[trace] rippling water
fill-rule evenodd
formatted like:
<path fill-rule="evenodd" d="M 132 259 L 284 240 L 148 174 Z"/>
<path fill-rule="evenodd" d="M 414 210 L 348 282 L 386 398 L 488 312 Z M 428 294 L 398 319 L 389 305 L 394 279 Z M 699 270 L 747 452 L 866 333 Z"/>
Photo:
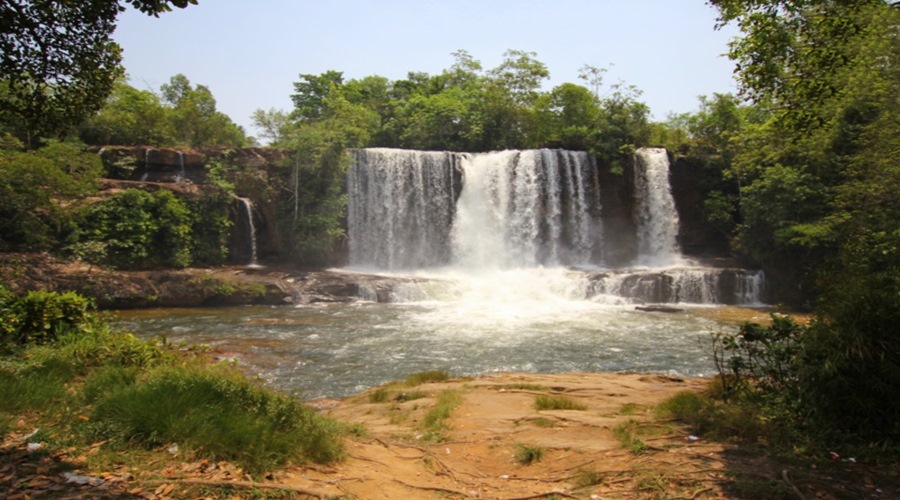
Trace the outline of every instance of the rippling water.
<path fill-rule="evenodd" d="M 205 309 L 164 309 L 120 312 L 115 322 L 143 337 L 166 337 L 169 342 L 208 344 L 220 358 L 233 359 L 274 386 L 306 398 L 346 396 L 423 370 L 442 369 L 461 376 L 504 371 L 546 373 L 589 371 L 626 371 L 655 372 L 686 376 L 707 376 L 715 373 L 710 352 L 710 333 L 735 330 L 738 321 L 762 314 L 758 311 L 734 308 L 688 307 L 684 312 L 669 314 L 634 311 L 634 305 L 619 305 L 561 298 L 559 294 L 523 294 L 497 295 L 483 292 L 501 279 L 487 276 L 488 282 L 468 285 L 464 291 L 456 281 L 434 290 L 425 289 L 413 302 L 390 304 L 368 302 L 292 307 L 244 307 Z M 552 291 L 552 274 L 543 283 Z M 509 286 L 516 287 L 514 278 Z"/>

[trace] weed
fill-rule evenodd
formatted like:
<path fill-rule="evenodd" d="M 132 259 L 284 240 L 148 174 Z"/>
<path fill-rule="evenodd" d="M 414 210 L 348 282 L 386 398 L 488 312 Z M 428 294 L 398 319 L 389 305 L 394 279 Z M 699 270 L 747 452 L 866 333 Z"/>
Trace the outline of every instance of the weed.
<path fill-rule="evenodd" d="M 641 430 L 640 423 L 635 420 L 631 419 L 626 422 L 618 425 L 612 429 L 614 434 L 622 446 L 629 449 L 633 454 L 639 454 L 645 451 L 649 448 L 647 444 L 641 440 L 639 435 Z"/>
<path fill-rule="evenodd" d="M 368 394 L 370 395 L 368 397 L 370 403 L 383 403 L 389 401 L 390 392 L 387 388 L 381 387 Z"/>
<path fill-rule="evenodd" d="M 563 396 L 537 396 L 535 400 L 535 407 L 538 411 L 547 410 L 586 410 L 587 406 L 578 402 L 571 398 Z"/>
<path fill-rule="evenodd" d="M 343 455 L 339 440 L 340 428 L 338 424 L 318 415 L 297 401 L 266 391 L 254 385 L 233 369 L 189 366 L 185 367 L 165 367 L 151 371 L 145 378 L 100 400 L 93 411 L 92 420 L 108 423 L 117 436 L 151 447 L 173 442 L 192 447 L 213 458 L 234 460 L 250 471 L 256 471 L 292 460 L 333 461 Z"/>
<path fill-rule="evenodd" d="M 530 446 L 521 444 L 517 446 L 515 457 L 517 462 L 523 465 L 527 465 L 539 461 L 543 458 L 544 450 L 543 448 L 535 446 Z"/>
<path fill-rule="evenodd" d="M 574 478 L 574 482 L 576 489 L 590 487 L 602 483 L 605 475 L 595 470 L 582 468 L 577 471 Z"/>
<path fill-rule="evenodd" d="M 624 415 L 634 415 L 638 413 L 638 412 L 642 410 L 641 406 L 634 403 L 625 403 L 619 410 L 619 414 Z"/>
<path fill-rule="evenodd" d="M 437 400 L 433 408 L 424 416 L 421 426 L 424 430 L 438 431 L 446 428 L 445 420 L 451 416 L 453 410 L 462 403 L 462 396 L 459 391 L 453 390 L 444 390 L 439 393 Z"/>
<path fill-rule="evenodd" d="M 545 428 L 554 427 L 557 423 L 553 420 L 542 417 L 539 417 L 528 420 L 531 423 L 536 426 Z"/>
<path fill-rule="evenodd" d="M 409 375 L 404 382 L 407 386 L 416 386 L 424 383 L 433 382 L 439 382 L 448 380 L 450 376 L 449 372 L 441 370 L 431 370 L 429 371 L 420 372 Z"/>
<path fill-rule="evenodd" d="M 405 402 L 420 399 L 427 397 L 427 394 L 421 391 L 407 391 L 399 394 L 394 398 L 394 401 L 401 402 Z"/>
<path fill-rule="evenodd" d="M 546 392 L 551 390 L 549 387 L 541 385 L 535 384 L 518 383 L 516 384 L 507 384 L 494 387 L 498 390 L 519 390 L 541 392 Z"/>

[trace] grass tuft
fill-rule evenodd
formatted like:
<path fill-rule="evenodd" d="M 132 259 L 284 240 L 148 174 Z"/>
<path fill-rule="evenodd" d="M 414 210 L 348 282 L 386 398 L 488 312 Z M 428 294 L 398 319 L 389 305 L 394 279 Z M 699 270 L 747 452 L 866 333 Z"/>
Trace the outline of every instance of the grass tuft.
<path fill-rule="evenodd" d="M 537 396 L 535 400 L 535 407 L 538 411 L 547 410 L 578 410 L 582 411 L 587 409 L 587 406 L 571 398 L 563 396 L 545 396 Z"/>
<path fill-rule="evenodd" d="M 539 461 L 543 458 L 544 450 L 543 448 L 535 446 L 530 446 L 521 444 L 517 446 L 515 457 L 517 462 L 523 465 L 527 465 Z"/>
<path fill-rule="evenodd" d="M 453 410 L 462 403 L 462 396 L 459 391 L 453 390 L 445 390 L 440 392 L 434 406 L 424 417 L 421 426 L 424 430 L 431 431 L 439 431 L 446 428 L 445 420 L 451 416 Z"/>
<path fill-rule="evenodd" d="M 439 382 L 449 380 L 450 376 L 449 372 L 442 370 L 431 370 L 429 371 L 420 372 L 409 375 L 404 382 L 407 386 L 415 386 L 426 383 L 433 382 Z"/>

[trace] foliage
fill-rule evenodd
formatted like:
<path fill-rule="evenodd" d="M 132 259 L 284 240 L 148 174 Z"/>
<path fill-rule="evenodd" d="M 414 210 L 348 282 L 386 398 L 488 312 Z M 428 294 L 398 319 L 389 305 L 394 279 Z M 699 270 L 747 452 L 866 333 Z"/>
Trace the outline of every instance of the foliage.
<path fill-rule="evenodd" d="M 445 390 L 440 392 L 434 405 L 426 414 L 423 418 L 421 425 L 422 429 L 433 432 L 437 432 L 446 428 L 445 420 L 451 416 L 453 410 L 462 403 L 462 397 L 458 390 Z"/>
<path fill-rule="evenodd" d="M 61 293 L 41 291 L 32 291 L 21 297 L 16 297 L 0 285 L 0 335 L 4 343 L 21 344 L 42 344 L 53 341 L 60 336 L 77 330 L 78 326 L 87 322 L 91 304 L 89 300 L 73 292 Z"/>
<path fill-rule="evenodd" d="M 149 145 L 158 147 L 175 144 L 171 110 L 164 106 L 159 96 L 149 91 L 136 89 L 120 79 L 115 85 L 111 93 L 99 111 L 79 126 L 79 138 L 87 144 L 100 145 Z"/>
<path fill-rule="evenodd" d="M 312 460 L 318 462 L 331 462 L 342 457 L 342 449 L 337 439 L 340 429 L 335 423 L 317 415 L 298 401 L 264 390 L 248 381 L 238 372 L 226 366 L 162 367 L 149 371 L 131 384 L 127 376 L 114 380 L 110 393 L 96 404 L 92 418 L 109 424 L 110 435 L 155 447 L 171 442 L 181 443 L 217 460 L 225 459 L 237 461 L 252 472 L 258 472 L 289 461 Z"/>
<path fill-rule="evenodd" d="M 61 2 L 42 0 L 9 0 L 0 7 L 0 17 L 3 21 L 0 37 L 0 122 L 19 137 L 29 147 L 35 147 L 42 137 L 63 137 L 75 126 L 100 107 L 113 88 L 114 82 L 122 75 L 121 48 L 110 38 L 116 26 L 116 17 L 123 8 L 117 0 L 95 0 L 79 2 Z M 171 9 L 170 4 L 182 8 L 197 0 L 128 0 L 127 4 L 154 16 Z"/>
<path fill-rule="evenodd" d="M 193 240 L 190 213 L 185 204 L 169 191 L 162 190 L 152 194 L 148 192 L 135 189 L 128 189 L 90 208 L 86 217 L 87 223 L 86 240 L 106 242 L 106 263 L 120 268 L 145 268 L 162 266 L 173 267 L 184 267 L 190 264 Z"/>
<path fill-rule="evenodd" d="M 428 371 L 418 372 L 407 376 L 404 382 L 407 386 L 415 386 L 423 384 L 423 383 L 438 382 L 449 380 L 450 376 L 449 372 L 442 370 L 430 370 Z"/>
<path fill-rule="evenodd" d="M 163 101 L 171 107 L 173 133 L 176 144 L 192 147 L 217 146 L 238 147 L 244 144 L 244 131 L 225 114 L 216 110 L 216 101 L 208 87 L 201 85 L 191 86 L 190 82 L 182 73 L 172 77 L 168 83 L 161 86 L 160 90 Z"/>
<path fill-rule="evenodd" d="M 185 200 L 184 202 L 190 215 L 191 255 L 190 263 L 195 265 L 212 266 L 224 264 L 227 258 L 229 250 L 228 244 L 233 224 L 229 210 L 232 199 L 227 191 L 223 190 L 216 193 L 199 198 Z"/>
<path fill-rule="evenodd" d="M 85 153 L 71 146 L 57 143 L 34 151 L 0 150 L 0 250 L 40 251 L 53 249 L 73 231 L 77 218 L 77 201 L 94 192 L 102 167 L 96 155 Z"/>
<path fill-rule="evenodd" d="M 259 110 L 255 115 L 267 136 L 283 138 L 297 132 L 291 129 L 329 121 L 340 127 L 342 123 L 328 109 L 328 101 L 341 97 L 367 117 L 353 126 L 366 131 L 357 135 L 356 147 L 399 147 L 413 149 L 484 151 L 515 148 L 556 147 L 589 150 L 610 161 L 620 160 L 649 138 L 648 108 L 639 101 L 640 90 L 623 84 L 614 84 L 601 96 L 604 69 L 587 67 L 583 72 L 594 91 L 572 83 L 563 84 L 548 92 L 541 90 L 541 85 L 549 76 L 548 70 L 532 51 L 508 50 L 497 67 L 486 70 L 467 51 L 453 52 L 454 65 L 436 75 L 410 71 L 406 79 L 391 81 L 375 75 L 346 81 L 341 72 L 331 70 L 320 75 L 300 74 L 301 81 L 294 83 L 292 125 L 282 122 L 277 113 Z"/>

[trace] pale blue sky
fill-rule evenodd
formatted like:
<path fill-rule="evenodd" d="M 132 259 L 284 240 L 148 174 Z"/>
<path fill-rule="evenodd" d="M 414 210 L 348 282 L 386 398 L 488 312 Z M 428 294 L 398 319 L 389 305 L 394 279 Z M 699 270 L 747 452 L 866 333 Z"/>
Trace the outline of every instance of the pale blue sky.
<path fill-rule="evenodd" d="M 714 31 L 716 11 L 702 0 L 320 0 L 198 0 L 200 4 L 152 18 L 131 9 L 121 15 L 114 39 L 124 48 L 124 65 L 135 87 L 156 90 L 173 75 L 182 73 L 194 84 L 207 85 L 217 100 L 218 108 L 255 136 L 250 117 L 255 109 L 291 109 L 292 84 L 301 73 L 318 74 L 328 70 L 343 71 L 346 80 L 377 74 L 393 80 L 404 78 L 409 70 L 436 74 L 453 64 L 452 51 L 465 49 L 487 69 L 498 65 L 507 49 L 535 52 L 551 73 L 546 89 L 565 82 L 581 83 L 577 71 L 586 64 L 602 67 L 613 64 L 606 76 L 608 84 L 621 80 L 640 88 L 656 119 L 664 119 L 669 112 L 696 111 L 699 95 L 737 91 L 732 77 L 733 63 L 724 56 L 728 41 L 738 33 L 733 27 Z"/>

